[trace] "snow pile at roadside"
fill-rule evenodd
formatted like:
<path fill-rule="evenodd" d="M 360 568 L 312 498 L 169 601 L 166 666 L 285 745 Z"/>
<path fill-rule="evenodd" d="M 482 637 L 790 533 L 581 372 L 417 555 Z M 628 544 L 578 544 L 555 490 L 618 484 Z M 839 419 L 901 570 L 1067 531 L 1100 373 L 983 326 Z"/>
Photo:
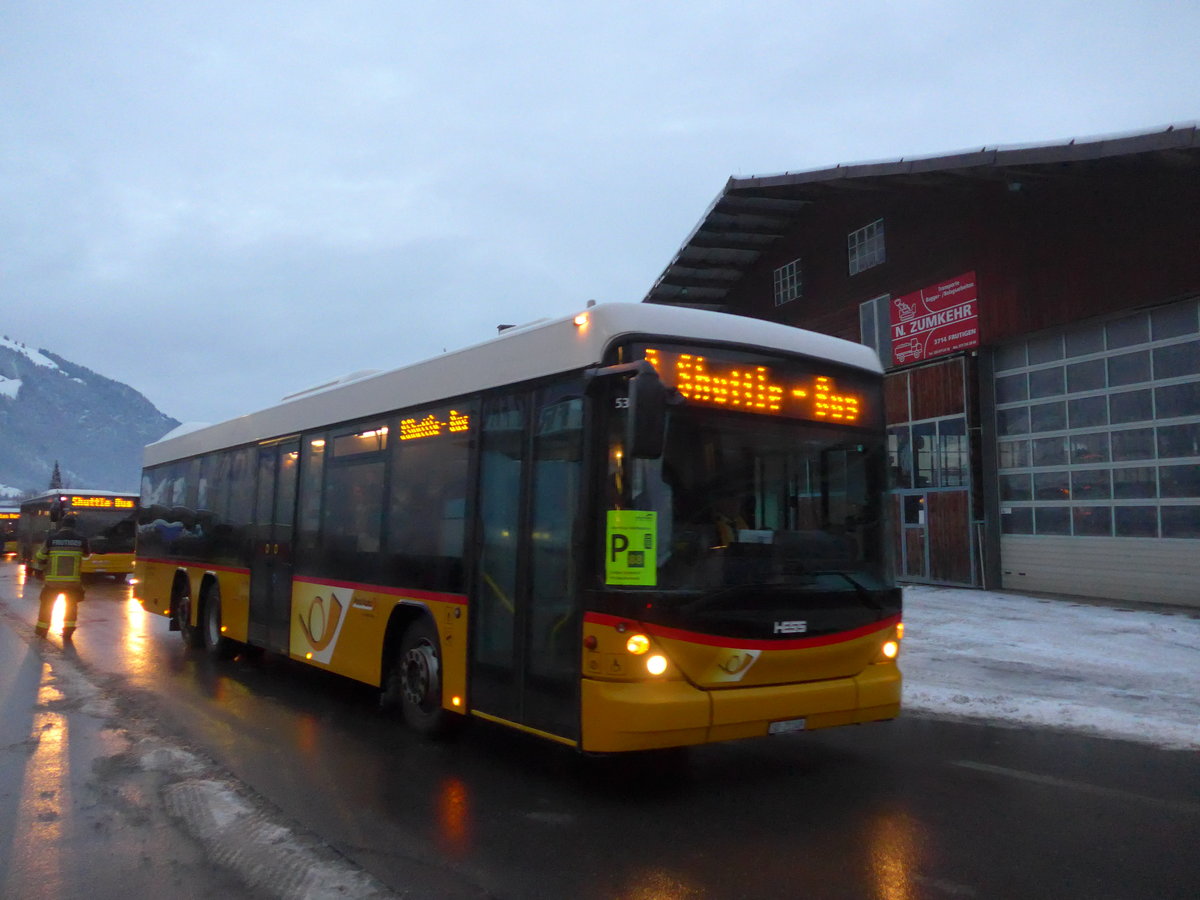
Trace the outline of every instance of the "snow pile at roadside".
<path fill-rule="evenodd" d="M 1200 749 L 1200 619 L 1186 611 L 1175 613 L 1117 608 L 1006 593 L 906 585 L 904 618 L 906 630 L 901 665 L 905 680 L 904 710 L 1032 727 L 1051 727 L 1144 742 L 1171 749 Z"/>

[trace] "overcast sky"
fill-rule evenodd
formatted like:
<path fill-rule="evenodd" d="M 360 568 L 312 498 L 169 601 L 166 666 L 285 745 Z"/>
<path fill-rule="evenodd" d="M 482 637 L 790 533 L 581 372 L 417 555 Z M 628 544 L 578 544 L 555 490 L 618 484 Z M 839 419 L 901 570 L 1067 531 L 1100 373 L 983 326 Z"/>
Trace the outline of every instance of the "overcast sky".
<path fill-rule="evenodd" d="M 747 176 L 993 146 L 1156 129 L 1200 119 L 1200 4 L 1190 0 L 803 2 L 442 0 L 437 3 L 354 0 L 124 2 L 4 0 L 0 13 L 0 334 L 55 352 L 137 389 L 167 414 L 187 422 L 221 420 L 272 404 L 284 395 L 362 368 L 390 368 L 491 337 L 497 325 L 571 313 L 588 301 L 640 301 L 731 174 Z"/>

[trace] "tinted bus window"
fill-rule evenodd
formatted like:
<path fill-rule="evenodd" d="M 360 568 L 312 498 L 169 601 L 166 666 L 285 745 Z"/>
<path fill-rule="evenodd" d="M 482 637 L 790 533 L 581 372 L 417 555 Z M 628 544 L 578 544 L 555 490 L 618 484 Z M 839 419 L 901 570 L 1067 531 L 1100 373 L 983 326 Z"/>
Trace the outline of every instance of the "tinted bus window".
<path fill-rule="evenodd" d="M 315 551 L 318 545 L 320 530 L 320 516 L 325 454 L 327 440 L 323 434 L 306 436 L 302 443 L 299 493 L 297 546 L 299 550 L 307 552 Z"/>
<path fill-rule="evenodd" d="M 323 557 L 328 570 L 334 577 L 357 581 L 368 581 L 377 577 L 382 539 L 385 450 L 387 443 L 387 426 L 380 422 L 333 438 L 331 455 L 327 462 L 321 526 Z"/>
<path fill-rule="evenodd" d="M 401 417 L 400 438 L 393 442 L 391 452 L 391 484 L 387 528 L 387 559 L 389 584 L 458 593 L 464 591 L 463 556 L 470 441 L 475 417 L 473 410 L 461 407 L 440 407 Z"/>

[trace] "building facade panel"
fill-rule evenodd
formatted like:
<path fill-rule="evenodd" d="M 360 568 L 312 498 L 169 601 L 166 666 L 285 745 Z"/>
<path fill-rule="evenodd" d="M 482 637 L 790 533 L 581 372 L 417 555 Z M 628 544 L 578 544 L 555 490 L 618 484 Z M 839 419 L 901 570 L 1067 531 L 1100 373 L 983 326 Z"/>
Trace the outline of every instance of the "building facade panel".
<path fill-rule="evenodd" d="M 1181 540 L 1144 541 L 1138 539 L 1054 536 L 1006 535 L 1001 539 L 1002 588 L 1021 591 L 1050 593 L 1197 607 L 1196 585 L 1200 584 L 1200 552 L 1195 541 Z"/>
<path fill-rule="evenodd" d="M 961 490 L 931 492 L 928 496 L 931 570 L 929 574 L 930 580 L 939 583 L 971 585 L 976 583 L 974 559 L 975 536 L 971 524 L 970 492 Z"/>
<path fill-rule="evenodd" d="M 926 419 L 965 413 L 967 405 L 963 357 L 955 357 L 947 361 L 914 369 L 907 373 L 911 383 L 912 420 Z"/>
<path fill-rule="evenodd" d="M 1003 150 L 729 181 L 725 196 L 792 204 L 776 233 L 715 296 L 723 309 L 860 341 L 876 349 L 885 365 L 897 572 L 912 580 L 1200 604 L 1200 311 L 1200 143 L 1195 126 L 1141 135 L 1012 151 Z M 946 355 L 917 361 L 911 351 L 902 357 L 890 316 L 892 304 L 973 272 L 978 347 L 945 342 Z M 783 304 L 774 303 L 776 269 L 798 259 L 804 288 Z M 660 280 L 647 298 L 651 302 L 686 302 L 686 296 Z"/>

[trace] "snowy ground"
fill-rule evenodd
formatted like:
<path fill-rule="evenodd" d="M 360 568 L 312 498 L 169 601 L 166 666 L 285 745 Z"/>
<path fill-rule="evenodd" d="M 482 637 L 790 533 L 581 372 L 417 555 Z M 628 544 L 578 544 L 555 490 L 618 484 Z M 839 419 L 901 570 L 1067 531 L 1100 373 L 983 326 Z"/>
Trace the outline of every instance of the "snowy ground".
<path fill-rule="evenodd" d="M 909 585 L 905 589 L 905 633 L 901 663 L 905 678 L 904 710 L 967 719 L 984 719 L 1017 726 L 1046 726 L 1148 743 L 1172 749 L 1200 749 L 1200 611 L 1159 612 L 994 592 Z"/>

